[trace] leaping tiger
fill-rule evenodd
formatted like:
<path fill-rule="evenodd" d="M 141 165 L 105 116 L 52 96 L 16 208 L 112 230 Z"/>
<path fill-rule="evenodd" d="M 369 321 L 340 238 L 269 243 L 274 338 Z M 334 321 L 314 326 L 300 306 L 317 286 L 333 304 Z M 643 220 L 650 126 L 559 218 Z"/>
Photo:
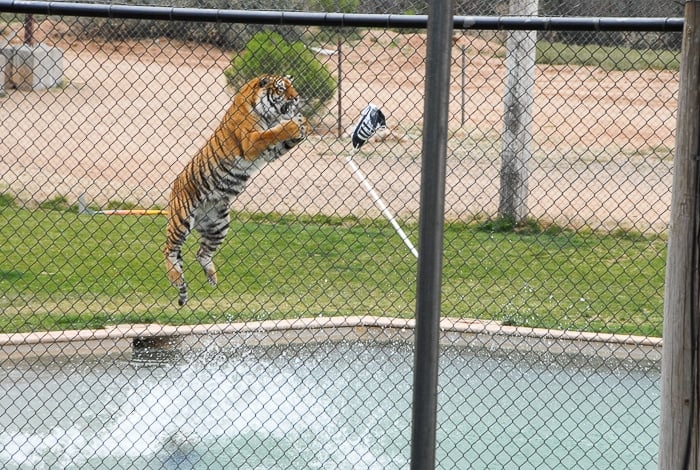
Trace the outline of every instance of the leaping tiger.
<path fill-rule="evenodd" d="M 167 238 L 164 251 L 167 274 L 171 284 L 179 290 L 178 304 L 182 307 L 188 300 L 187 287 L 183 271 L 181 249 L 192 229 L 201 233 L 201 243 L 196 256 L 212 286 L 217 284 L 216 270 L 212 257 L 225 238 L 230 224 L 229 205 L 232 199 L 245 189 L 252 175 L 293 148 L 310 133 L 309 121 L 300 113 L 300 98 L 289 76 L 266 75 L 254 79 L 245 84 L 235 96 L 231 105 L 211 137 L 189 162 L 172 184 L 168 206 Z"/>

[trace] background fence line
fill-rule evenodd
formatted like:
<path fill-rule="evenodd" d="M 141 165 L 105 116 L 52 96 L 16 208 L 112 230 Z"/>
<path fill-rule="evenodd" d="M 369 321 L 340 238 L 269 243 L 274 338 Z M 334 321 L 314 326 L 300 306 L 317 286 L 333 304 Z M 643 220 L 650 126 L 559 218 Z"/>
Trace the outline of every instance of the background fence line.
<path fill-rule="evenodd" d="M 427 28 L 428 15 L 362 14 L 349 13 L 282 11 L 236 10 L 196 8 L 162 7 L 157 6 L 62 2 L 49 2 L 29 0 L 0 0 L 0 10 L 9 13 L 66 16 L 80 16 L 119 19 L 144 19 L 170 21 L 191 21 L 204 22 L 311 26 L 385 28 L 398 28 L 402 29 Z M 472 16 L 454 15 L 453 29 L 563 31 L 626 31 L 681 32 L 684 18 L 564 17 L 498 16 Z"/>

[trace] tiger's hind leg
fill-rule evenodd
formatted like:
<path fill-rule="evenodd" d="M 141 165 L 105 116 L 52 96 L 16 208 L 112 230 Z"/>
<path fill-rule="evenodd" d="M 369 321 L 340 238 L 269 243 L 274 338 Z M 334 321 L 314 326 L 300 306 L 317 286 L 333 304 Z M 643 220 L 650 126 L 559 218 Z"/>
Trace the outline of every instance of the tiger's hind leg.
<path fill-rule="evenodd" d="M 198 218 L 196 223 L 195 228 L 201 235 L 201 242 L 196 257 L 203 269 L 208 281 L 212 286 L 216 286 L 218 282 L 216 270 L 213 260 L 213 256 L 224 240 L 229 228 L 230 222 L 230 217 L 228 201 L 224 201 L 218 203 L 204 212 L 202 216 Z"/>
<path fill-rule="evenodd" d="M 178 288 L 179 293 L 178 298 L 178 305 L 183 306 L 187 301 L 187 286 L 184 275 L 182 255 L 181 252 L 183 245 L 190 232 L 189 224 L 189 220 L 182 218 L 171 216 L 168 222 L 166 243 L 164 249 L 165 262 L 167 275 L 170 282 L 174 287 Z"/>
<path fill-rule="evenodd" d="M 166 267 L 171 284 L 178 289 L 178 306 L 184 306 L 188 299 L 187 290 L 187 284 L 185 280 L 184 273 L 182 266 L 182 260 L 181 251 L 166 253 Z"/>

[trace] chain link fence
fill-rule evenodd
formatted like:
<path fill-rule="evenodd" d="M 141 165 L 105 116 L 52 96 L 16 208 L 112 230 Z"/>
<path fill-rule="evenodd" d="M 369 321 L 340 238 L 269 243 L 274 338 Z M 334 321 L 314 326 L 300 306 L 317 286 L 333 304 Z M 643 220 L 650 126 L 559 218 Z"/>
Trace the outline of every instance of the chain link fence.
<path fill-rule="evenodd" d="M 215 23 L 0 13 L 0 81 L 0 467 L 11 469 L 40 468 L 407 468 L 410 451 L 412 354 L 417 260 L 409 247 L 417 245 L 426 36 L 424 29 Z M 658 436 L 659 365 L 667 230 L 671 192 L 680 35 L 675 31 L 578 31 L 594 40 L 563 40 L 565 31 L 454 30 L 447 170 L 437 448 L 437 468 L 655 468 Z M 216 256 L 219 284 L 211 288 L 195 261 L 198 238 L 194 234 L 182 250 L 191 298 L 182 308 L 166 275 L 163 260 L 169 191 L 177 175 L 209 138 L 249 73 L 292 73 L 313 131 L 291 151 L 265 167 L 231 204 L 231 229 Z M 383 110 L 387 125 L 356 150 L 349 135 L 369 102 Z M 380 12 L 421 13 L 424 5 L 406 4 Z"/>

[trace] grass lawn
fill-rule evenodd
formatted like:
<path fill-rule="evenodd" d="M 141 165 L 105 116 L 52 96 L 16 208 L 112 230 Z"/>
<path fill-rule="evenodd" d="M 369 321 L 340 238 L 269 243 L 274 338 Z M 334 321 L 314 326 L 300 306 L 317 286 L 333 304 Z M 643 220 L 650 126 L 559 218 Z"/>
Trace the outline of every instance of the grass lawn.
<path fill-rule="evenodd" d="M 155 322 L 169 324 L 186 324 L 341 315 L 376 315 L 408 317 L 414 316 L 416 261 L 386 221 L 345 218 L 234 214 L 228 238 L 216 257 L 220 285 L 210 288 L 194 258 L 196 235 L 189 238 L 184 255 L 191 298 L 185 307 L 177 308 L 177 292 L 166 280 L 161 252 L 165 222 L 164 217 L 116 217 L 79 215 L 69 211 L 42 209 L 32 210 L 8 206 L 0 208 L 0 299 L 0 332 L 95 328 L 111 324 Z M 500 320 L 511 325 L 651 335 L 661 335 L 666 241 L 657 237 L 649 238 L 627 233 L 613 235 L 530 226 L 514 230 L 489 223 L 448 223 L 445 234 L 442 314 L 446 316 Z M 416 242 L 417 226 L 405 225 L 406 232 Z"/>
<path fill-rule="evenodd" d="M 538 41 L 537 46 L 537 63 L 557 65 L 567 65 L 571 64 L 601 67 L 606 70 L 616 70 L 621 71 L 654 69 L 659 70 L 680 70 L 680 51 L 656 49 L 638 49 L 622 46 L 579 45 L 556 42 Z"/>

